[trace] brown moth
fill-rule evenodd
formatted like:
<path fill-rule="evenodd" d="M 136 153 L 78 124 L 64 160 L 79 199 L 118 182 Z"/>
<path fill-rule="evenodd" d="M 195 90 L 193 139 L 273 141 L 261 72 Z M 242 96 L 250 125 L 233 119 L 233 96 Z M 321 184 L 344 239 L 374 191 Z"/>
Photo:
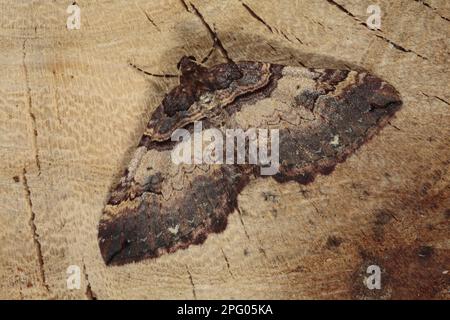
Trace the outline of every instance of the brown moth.
<path fill-rule="evenodd" d="M 99 224 L 99 242 L 101 253 L 106 264 L 119 265 L 148 258 L 154 258 L 205 241 L 209 233 L 219 233 L 226 228 L 228 215 L 236 209 L 238 195 L 251 179 L 261 177 L 259 166 L 252 164 L 175 164 L 171 159 L 171 152 L 182 142 L 172 141 L 171 137 L 175 130 L 183 128 L 192 133 L 194 122 L 201 121 L 204 128 L 217 128 L 222 131 L 232 128 L 263 128 L 279 130 L 279 165 L 277 173 L 271 177 L 281 182 L 294 180 L 303 184 L 312 182 L 317 174 L 330 174 L 338 163 L 342 162 L 383 127 L 401 106 L 400 94 L 389 84 L 378 77 L 365 72 L 342 70 L 302 68 L 254 61 L 228 62 L 208 68 L 196 63 L 192 57 L 183 57 L 179 64 L 180 84 L 168 93 L 150 119 L 132 160 L 120 180 L 112 189 Z"/>

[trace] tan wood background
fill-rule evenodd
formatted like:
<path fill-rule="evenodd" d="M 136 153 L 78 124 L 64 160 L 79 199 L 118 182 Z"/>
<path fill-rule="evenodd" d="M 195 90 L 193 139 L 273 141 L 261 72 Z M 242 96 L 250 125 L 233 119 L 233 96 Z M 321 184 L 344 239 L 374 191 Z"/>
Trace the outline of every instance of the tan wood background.
<path fill-rule="evenodd" d="M 165 298 L 347 298 L 449 298 L 450 240 L 450 97 L 449 82 L 450 2 L 445 0 L 401 1 L 373 0 L 322 0 L 306 1 L 232 0 L 78 1 L 81 11 L 81 30 L 67 30 L 66 25 L 68 1 L 26 1 L 2 0 L 1 4 L 0 47 L 0 162 L 0 298 L 26 299 L 33 298 L 93 299 L 130 298 L 160 299 Z M 239 196 L 240 215 L 236 212 L 230 215 L 228 228 L 222 234 L 211 235 L 204 244 L 153 260 L 119 267 L 105 267 L 97 243 L 97 225 L 110 187 L 129 160 L 150 115 L 167 91 L 176 84 L 177 79 L 145 76 L 127 65 L 131 61 L 155 73 L 176 73 L 176 64 L 182 55 L 204 56 L 212 49 L 214 32 L 234 60 L 257 60 L 314 67 L 365 68 L 392 83 L 401 93 L 405 105 L 390 125 L 331 174 L 307 186 L 291 183 L 280 185 L 270 179 L 255 181 Z M 382 290 L 368 290 L 363 283 L 367 266 L 378 264 L 382 270 Z M 381 31 L 370 30 L 365 23 L 369 4 L 378 4 L 382 11 Z M 81 289 L 68 291 L 66 269 L 75 264 L 81 269 Z M 223 61 L 223 53 L 215 49 L 207 64 Z"/>

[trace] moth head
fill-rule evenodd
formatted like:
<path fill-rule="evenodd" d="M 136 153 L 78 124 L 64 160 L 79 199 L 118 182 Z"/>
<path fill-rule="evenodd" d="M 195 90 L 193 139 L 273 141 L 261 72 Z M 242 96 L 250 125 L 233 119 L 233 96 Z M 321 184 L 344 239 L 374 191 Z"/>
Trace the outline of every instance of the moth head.
<path fill-rule="evenodd" d="M 193 56 L 183 56 L 177 64 L 177 69 L 183 74 L 189 74 L 194 72 L 200 68 L 204 68 L 197 62 L 195 57 Z"/>

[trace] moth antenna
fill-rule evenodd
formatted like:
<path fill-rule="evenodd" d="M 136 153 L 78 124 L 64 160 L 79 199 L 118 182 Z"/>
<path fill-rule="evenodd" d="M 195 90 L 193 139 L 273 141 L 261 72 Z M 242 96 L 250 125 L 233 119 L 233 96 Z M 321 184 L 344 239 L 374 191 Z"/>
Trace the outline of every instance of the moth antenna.
<path fill-rule="evenodd" d="M 210 50 L 206 56 L 200 61 L 203 63 L 204 63 L 209 59 L 212 54 L 217 48 L 218 43 L 218 39 L 216 35 L 215 35 L 213 39 L 213 44 Z"/>
<path fill-rule="evenodd" d="M 202 61 L 198 62 L 200 61 L 194 61 L 195 63 L 206 68 L 210 68 L 204 63 L 203 59 Z"/>
<path fill-rule="evenodd" d="M 208 61 L 208 60 L 212 54 L 215 50 L 216 49 L 215 44 L 213 46 L 208 53 L 201 61 L 202 64 Z"/>
<path fill-rule="evenodd" d="M 129 65 L 135 69 L 147 75 L 155 77 L 156 77 L 170 78 L 177 77 L 178 79 L 179 75 L 167 74 L 157 74 L 149 72 L 130 62 L 129 61 Z"/>

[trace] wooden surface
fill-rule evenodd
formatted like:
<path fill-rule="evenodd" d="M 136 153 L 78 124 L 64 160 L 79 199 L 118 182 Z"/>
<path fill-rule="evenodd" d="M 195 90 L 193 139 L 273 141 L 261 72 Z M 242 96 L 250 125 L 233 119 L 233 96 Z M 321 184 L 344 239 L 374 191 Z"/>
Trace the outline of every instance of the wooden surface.
<path fill-rule="evenodd" d="M 140 298 L 152 299 L 173 298 L 386 298 L 449 298 L 450 240 L 450 112 L 449 71 L 450 1 L 428 0 L 377 1 L 382 10 L 381 31 L 370 30 L 366 25 L 368 1 L 349 0 L 281 1 L 255 0 L 199 1 L 78 1 L 81 11 L 81 30 L 67 30 L 66 25 L 68 1 L 27 2 L 2 0 L 1 4 L 0 153 L 0 298 L 79 298 L 83 299 Z M 177 79 L 145 76 L 128 66 L 129 60 L 154 73 L 176 73 L 176 64 L 182 55 L 204 56 L 211 50 L 214 31 L 231 59 L 257 60 L 315 67 L 366 68 L 394 85 L 402 95 L 404 106 L 390 125 L 331 174 L 307 186 L 290 183 L 281 185 L 270 179 L 255 181 L 239 196 L 240 215 L 236 212 L 230 215 L 228 228 L 221 234 L 210 236 L 204 244 L 141 263 L 118 267 L 105 267 L 97 243 L 97 225 L 110 187 L 129 160 L 149 116 Z M 368 290 L 362 282 L 370 264 L 379 265 L 382 271 L 382 290 Z M 82 273 L 80 290 L 68 290 L 66 270 L 71 265 L 78 265 Z M 207 64 L 223 61 L 223 52 L 215 49 Z"/>

